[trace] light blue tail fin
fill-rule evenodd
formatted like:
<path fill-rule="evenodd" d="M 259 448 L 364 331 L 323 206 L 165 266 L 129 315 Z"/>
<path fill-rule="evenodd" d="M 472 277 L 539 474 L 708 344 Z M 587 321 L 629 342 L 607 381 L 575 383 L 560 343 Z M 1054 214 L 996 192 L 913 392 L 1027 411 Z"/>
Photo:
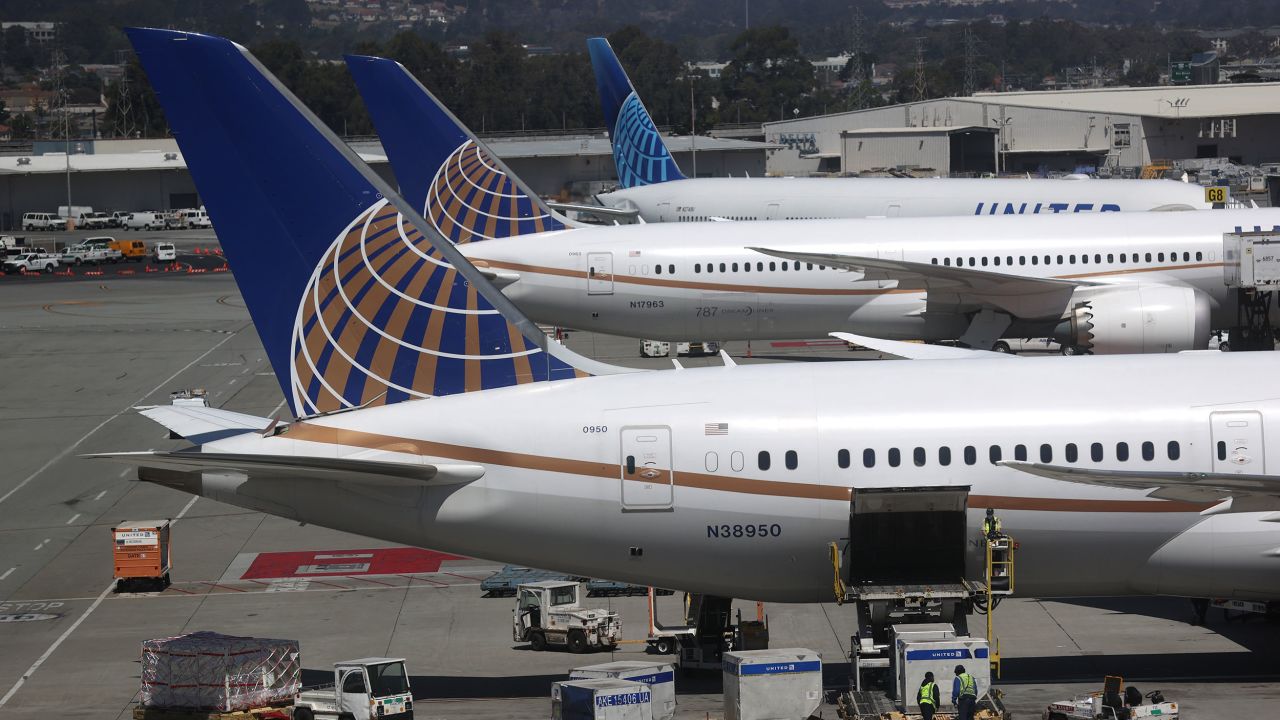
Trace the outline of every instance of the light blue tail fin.
<path fill-rule="evenodd" d="M 662 140 L 651 117 L 641 101 L 606 38 L 590 38 L 587 43 L 595 74 L 605 120 L 610 136 L 619 183 L 624 188 L 676 180 L 685 179 Z"/>
<path fill-rule="evenodd" d="M 218 37 L 164 30 L 128 29 L 128 35 L 149 78 L 210 216 L 287 400 L 296 417 L 348 408 L 618 370 L 582 357 L 551 341 L 417 212 L 365 165 L 242 47 Z"/>
<path fill-rule="evenodd" d="M 403 196 L 446 237 L 459 243 L 564 229 L 572 223 L 555 213 L 399 63 L 389 59 L 365 56 L 346 56 L 346 60 L 388 154 Z"/>

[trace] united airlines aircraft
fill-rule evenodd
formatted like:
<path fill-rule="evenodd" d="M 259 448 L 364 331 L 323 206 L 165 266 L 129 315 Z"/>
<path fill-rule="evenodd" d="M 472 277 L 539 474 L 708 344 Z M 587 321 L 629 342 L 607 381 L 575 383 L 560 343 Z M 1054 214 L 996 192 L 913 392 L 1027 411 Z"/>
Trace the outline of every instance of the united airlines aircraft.
<path fill-rule="evenodd" d="M 743 220 L 770 220 L 888 216 L 1018 215 L 1150 210 L 1162 207 L 1207 208 L 1202 187 L 1170 180 L 1013 179 L 793 178 L 687 178 L 676 164 L 614 52 L 604 37 L 587 40 L 617 169 L 619 189 L 596 196 L 603 205 L 621 215 L 635 215 L 647 222 L 682 222 L 720 219 Z"/>
<path fill-rule="evenodd" d="M 758 223 L 655 224 L 571 229 L 553 214 L 399 64 L 380 58 L 352 57 L 347 60 L 391 160 L 403 194 L 445 236 L 463 244 L 460 248 L 526 313 L 539 323 L 661 340 L 738 340 L 818 337 L 835 330 L 893 339 L 960 340 L 972 348 L 991 348 L 1000 338 L 1053 337 L 1074 351 L 1100 353 L 1169 352 L 1206 347 L 1211 331 L 1237 323 L 1236 304 L 1223 279 L 1222 233 L 1280 225 L 1280 209 L 933 218 L 855 219 Z"/>
<path fill-rule="evenodd" d="M 103 455 L 138 467 L 141 479 L 251 509 L 392 541 L 492 559 L 730 597 L 803 602 L 831 599 L 828 544 L 850 538 L 850 508 L 872 489 L 951 486 L 967 496 L 968 532 L 974 536 L 984 507 L 996 508 L 1022 545 L 1018 589 L 1033 596 L 1140 593 L 1268 599 L 1280 596 L 1277 478 L 1280 408 L 1270 353 L 1208 353 L 1031 360 L 952 350 L 977 359 L 724 367 L 633 373 L 585 359 L 550 340 L 422 215 L 370 170 L 242 48 L 219 38 L 175 31 L 130 29 L 128 34 L 165 111 L 215 225 L 295 420 L 285 422 L 208 408 L 154 407 L 143 412 L 194 443 L 189 449 Z"/>

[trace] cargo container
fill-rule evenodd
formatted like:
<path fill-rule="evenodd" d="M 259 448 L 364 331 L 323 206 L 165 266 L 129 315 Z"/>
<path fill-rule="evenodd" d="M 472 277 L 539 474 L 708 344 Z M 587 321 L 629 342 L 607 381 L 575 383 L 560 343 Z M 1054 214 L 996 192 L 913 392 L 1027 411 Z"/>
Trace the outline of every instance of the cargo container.
<path fill-rule="evenodd" d="M 822 664 L 820 655 L 808 649 L 794 648 L 733 652 L 723 653 L 724 716 L 726 720 L 806 720 L 817 710 L 822 700 Z"/>
<path fill-rule="evenodd" d="M 170 585 L 170 521 L 166 520 L 123 521 L 112 528 L 113 542 L 114 570 L 116 581 L 116 592 L 131 592 L 141 590 L 162 590 Z"/>
<path fill-rule="evenodd" d="M 651 689 L 652 712 L 654 720 L 672 720 L 675 715 L 676 703 L 675 680 L 675 666 L 670 663 L 658 662 L 618 661 L 574 668 L 570 672 L 570 680 L 587 679 L 618 679 L 643 683 Z"/>
<path fill-rule="evenodd" d="M 652 693 L 649 687 L 642 683 L 616 679 L 597 679 L 593 680 L 573 680 L 556 682 L 552 686 L 552 720 L 653 720 L 651 707 Z"/>

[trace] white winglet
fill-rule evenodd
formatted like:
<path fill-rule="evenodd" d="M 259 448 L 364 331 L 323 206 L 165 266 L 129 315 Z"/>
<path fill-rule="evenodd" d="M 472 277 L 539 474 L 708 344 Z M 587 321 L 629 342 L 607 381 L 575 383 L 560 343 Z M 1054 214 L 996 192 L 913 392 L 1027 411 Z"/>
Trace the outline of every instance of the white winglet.
<path fill-rule="evenodd" d="M 725 350 L 721 348 L 720 355 L 724 363 L 724 367 L 735 367 L 738 365 Z"/>
<path fill-rule="evenodd" d="M 831 332 L 829 336 L 898 358 L 919 360 L 938 359 L 967 359 L 971 360 L 990 359 L 1010 359 L 1018 357 L 1012 354 L 939 345 L 888 340 L 842 332 Z"/>

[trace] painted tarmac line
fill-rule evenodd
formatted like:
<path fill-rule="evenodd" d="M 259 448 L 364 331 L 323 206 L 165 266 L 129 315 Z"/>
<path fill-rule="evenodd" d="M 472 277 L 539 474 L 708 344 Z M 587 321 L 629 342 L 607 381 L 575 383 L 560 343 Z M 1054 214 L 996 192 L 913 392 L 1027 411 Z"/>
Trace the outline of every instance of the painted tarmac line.
<path fill-rule="evenodd" d="M 0 574 L 0 581 L 4 580 L 8 577 L 16 570 L 16 566 L 10 568 L 2 574 Z"/>
<path fill-rule="evenodd" d="M 100 501 L 104 497 L 107 492 L 106 490 L 102 490 L 94 499 L 94 501 Z M 124 473 L 127 473 L 131 468 L 126 468 Z M 123 472 L 120 476 L 121 477 L 125 476 Z"/>
<path fill-rule="evenodd" d="M 46 538 L 33 549 L 33 551 L 38 551 L 42 549 L 47 543 L 51 542 L 51 539 Z"/>
<path fill-rule="evenodd" d="M 166 387 L 181 374 L 194 366 L 238 334 L 238 330 L 229 334 L 206 351 L 139 398 L 115 414 L 103 421 L 52 458 L 3 495 L 0 495 L 0 505 L 7 500 L 53 465 L 68 456 L 93 435 L 109 423 L 128 412 L 135 406 L 143 403 L 148 397 Z"/>
<path fill-rule="evenodd" d="M 80 517 L 81 517 L 81 513 L 77 513 L 71 517 L 65 524 L 69 525 L 73 523 Z"/>
<path fill-rule="evenodd" d="M 0 708 L 4 707 L 25 683 L 61 645 L 93 612 L 106 598 L 114 588 L 115 583 L 113 579 L 82 615 L 54 641 L 44 653 L 31 665 L 0 700 Z"/>

